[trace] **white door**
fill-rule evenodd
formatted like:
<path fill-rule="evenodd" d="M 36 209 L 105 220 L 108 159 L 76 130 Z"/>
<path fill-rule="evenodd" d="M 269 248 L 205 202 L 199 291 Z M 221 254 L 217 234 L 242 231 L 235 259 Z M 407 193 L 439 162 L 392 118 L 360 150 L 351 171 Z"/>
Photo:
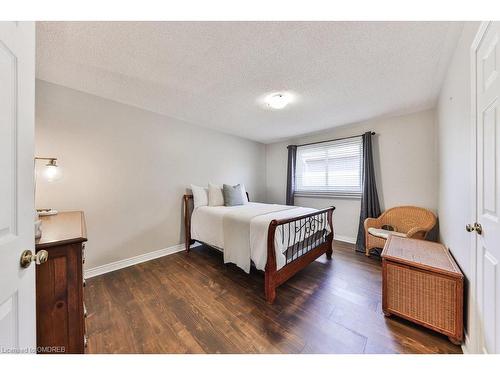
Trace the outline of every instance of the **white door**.
<path fill-rule="evenodd" d="M 36 345 L 35 302 L 35 272 L 33 264 L 27 268 L 20 268 L 20 257 L 23 250 L 28 249 L 34 251 L 34 194 L 33 190 L 34 116 L 35 54 L 35 27 L 33 22 L 0 22 L 0 353 L 13 352 L 32 352 Z"/>
<path fill-rule="evenodd" d="M 477 322 L 479 351 L 485 353 L 500 353 L 500 201 L 500 48 L 500 22 L 492 22 L 481 30 L 482 35 L 475 49 L 476 80 L 476 152 L 477 156 L 476 173 L 477 178 L 476 191 L 476 221 L 481 227 L 476 226 L 475 234 L 477 238 L 476 247 L 476 296 L 478 317 Z"/>

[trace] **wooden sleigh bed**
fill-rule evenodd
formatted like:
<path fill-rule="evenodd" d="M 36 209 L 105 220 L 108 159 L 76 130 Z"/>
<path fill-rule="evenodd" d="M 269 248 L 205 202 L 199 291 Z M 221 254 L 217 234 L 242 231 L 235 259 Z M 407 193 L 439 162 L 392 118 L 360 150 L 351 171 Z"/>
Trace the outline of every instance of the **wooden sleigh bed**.
<path fill-rule="evenodd" d="M 333 228 L 332 215 L 335 208 L 334 206 L 303 215 L 279 220 L 271 220 L 267 234 L 267 261 L 265 267 L 265 295 L 267 302 L 272 304 L 276 297 L 276 288 L 323 254 L 330 260 L 332 256 Z M 187 194 L 183 196 L 184 204 L 185 241 L 186 251 L 190 252 L 190 246 L 196 241 L 212 246 L 197 239 L 191 238 L 191 220 L 193 195 Z M 275 241 L 284 241 L 281 246 L 286 249 L 283 254 L 286 258 L 286 262 L 281 268 L 277 269 Z M 284 234 L 287 229 L 289 235 L 276 239 L 276 233 Z M 325 228 L 329 227 L 329 231 L 324 230 L 318 231 L 318 227 Z"/>

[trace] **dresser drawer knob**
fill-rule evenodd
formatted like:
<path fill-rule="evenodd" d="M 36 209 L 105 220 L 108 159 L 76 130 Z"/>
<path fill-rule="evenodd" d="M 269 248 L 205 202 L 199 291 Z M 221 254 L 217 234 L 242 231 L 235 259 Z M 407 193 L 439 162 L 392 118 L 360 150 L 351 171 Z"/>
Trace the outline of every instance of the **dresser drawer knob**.
<path fill-rule="evenodd" d="M 85 248 L 86 244 L 84 243 L 82 243 L 82 264 L 85 264 L 85 260 L 86 256 Z"/>

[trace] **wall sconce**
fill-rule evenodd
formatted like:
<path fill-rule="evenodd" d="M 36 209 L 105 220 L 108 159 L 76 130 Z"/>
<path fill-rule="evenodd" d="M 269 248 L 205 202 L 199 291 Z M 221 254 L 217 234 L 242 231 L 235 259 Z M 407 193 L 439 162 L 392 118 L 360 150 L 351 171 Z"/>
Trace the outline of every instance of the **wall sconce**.
<path fill-rule="evenodd" d="M 59 168 L 57 164 L 57 158 L 56 158 L 35 157 L 35 161 L 38 160 L 45 160 L 47 161 L 42 172 L 42 177 L 48 182 L 52 182 L 58 180 L 61 176 Z"/>
<path fill-rule="evenodd" d="M 49 157 L 35 157 L 35 199 L 36 197 L 36 185 L 37 181 L 36 164 L 37 160 L 47 161 L 47 163 L 43 166 L 43 170 L 41 172 L 41 177 L 46 181 L 50 183 L 58 180 L 61 176 L 60 168 L 57 164 L 57 158 Z M 39 216 L 44 216 L 53 215 L 57 214 L 57 210 L 54 210 L 50 208 L 41 208 L 36 210 Z"/>

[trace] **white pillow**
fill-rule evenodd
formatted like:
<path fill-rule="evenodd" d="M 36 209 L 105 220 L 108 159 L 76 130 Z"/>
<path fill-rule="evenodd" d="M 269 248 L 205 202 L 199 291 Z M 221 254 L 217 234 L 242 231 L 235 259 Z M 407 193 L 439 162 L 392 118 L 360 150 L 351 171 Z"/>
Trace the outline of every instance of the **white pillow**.
<path fill-rule="evenodd" d="M 249 203 L 249 201 L 246 193 L 246 189 L 244 184 L 240 184 L 241 187 L 242 197 L 243 204 L 245 204 Z"/>
<path fill-rule="evenodd" d="M 191 185 L 191 189 L 193 194 L 194 205 L 194 209 L 195 208 L 202 206 L 207 206 L 208 204 L 208 190 L 206 187 L 202 187 L 194 185 Z"/>
<path fill-rule="evenodd" d="M 209 183 L 208 186 L 208 205 L 211 206 L 224 206 L 224 200 L 222 188 L 220 186 Z"/>

